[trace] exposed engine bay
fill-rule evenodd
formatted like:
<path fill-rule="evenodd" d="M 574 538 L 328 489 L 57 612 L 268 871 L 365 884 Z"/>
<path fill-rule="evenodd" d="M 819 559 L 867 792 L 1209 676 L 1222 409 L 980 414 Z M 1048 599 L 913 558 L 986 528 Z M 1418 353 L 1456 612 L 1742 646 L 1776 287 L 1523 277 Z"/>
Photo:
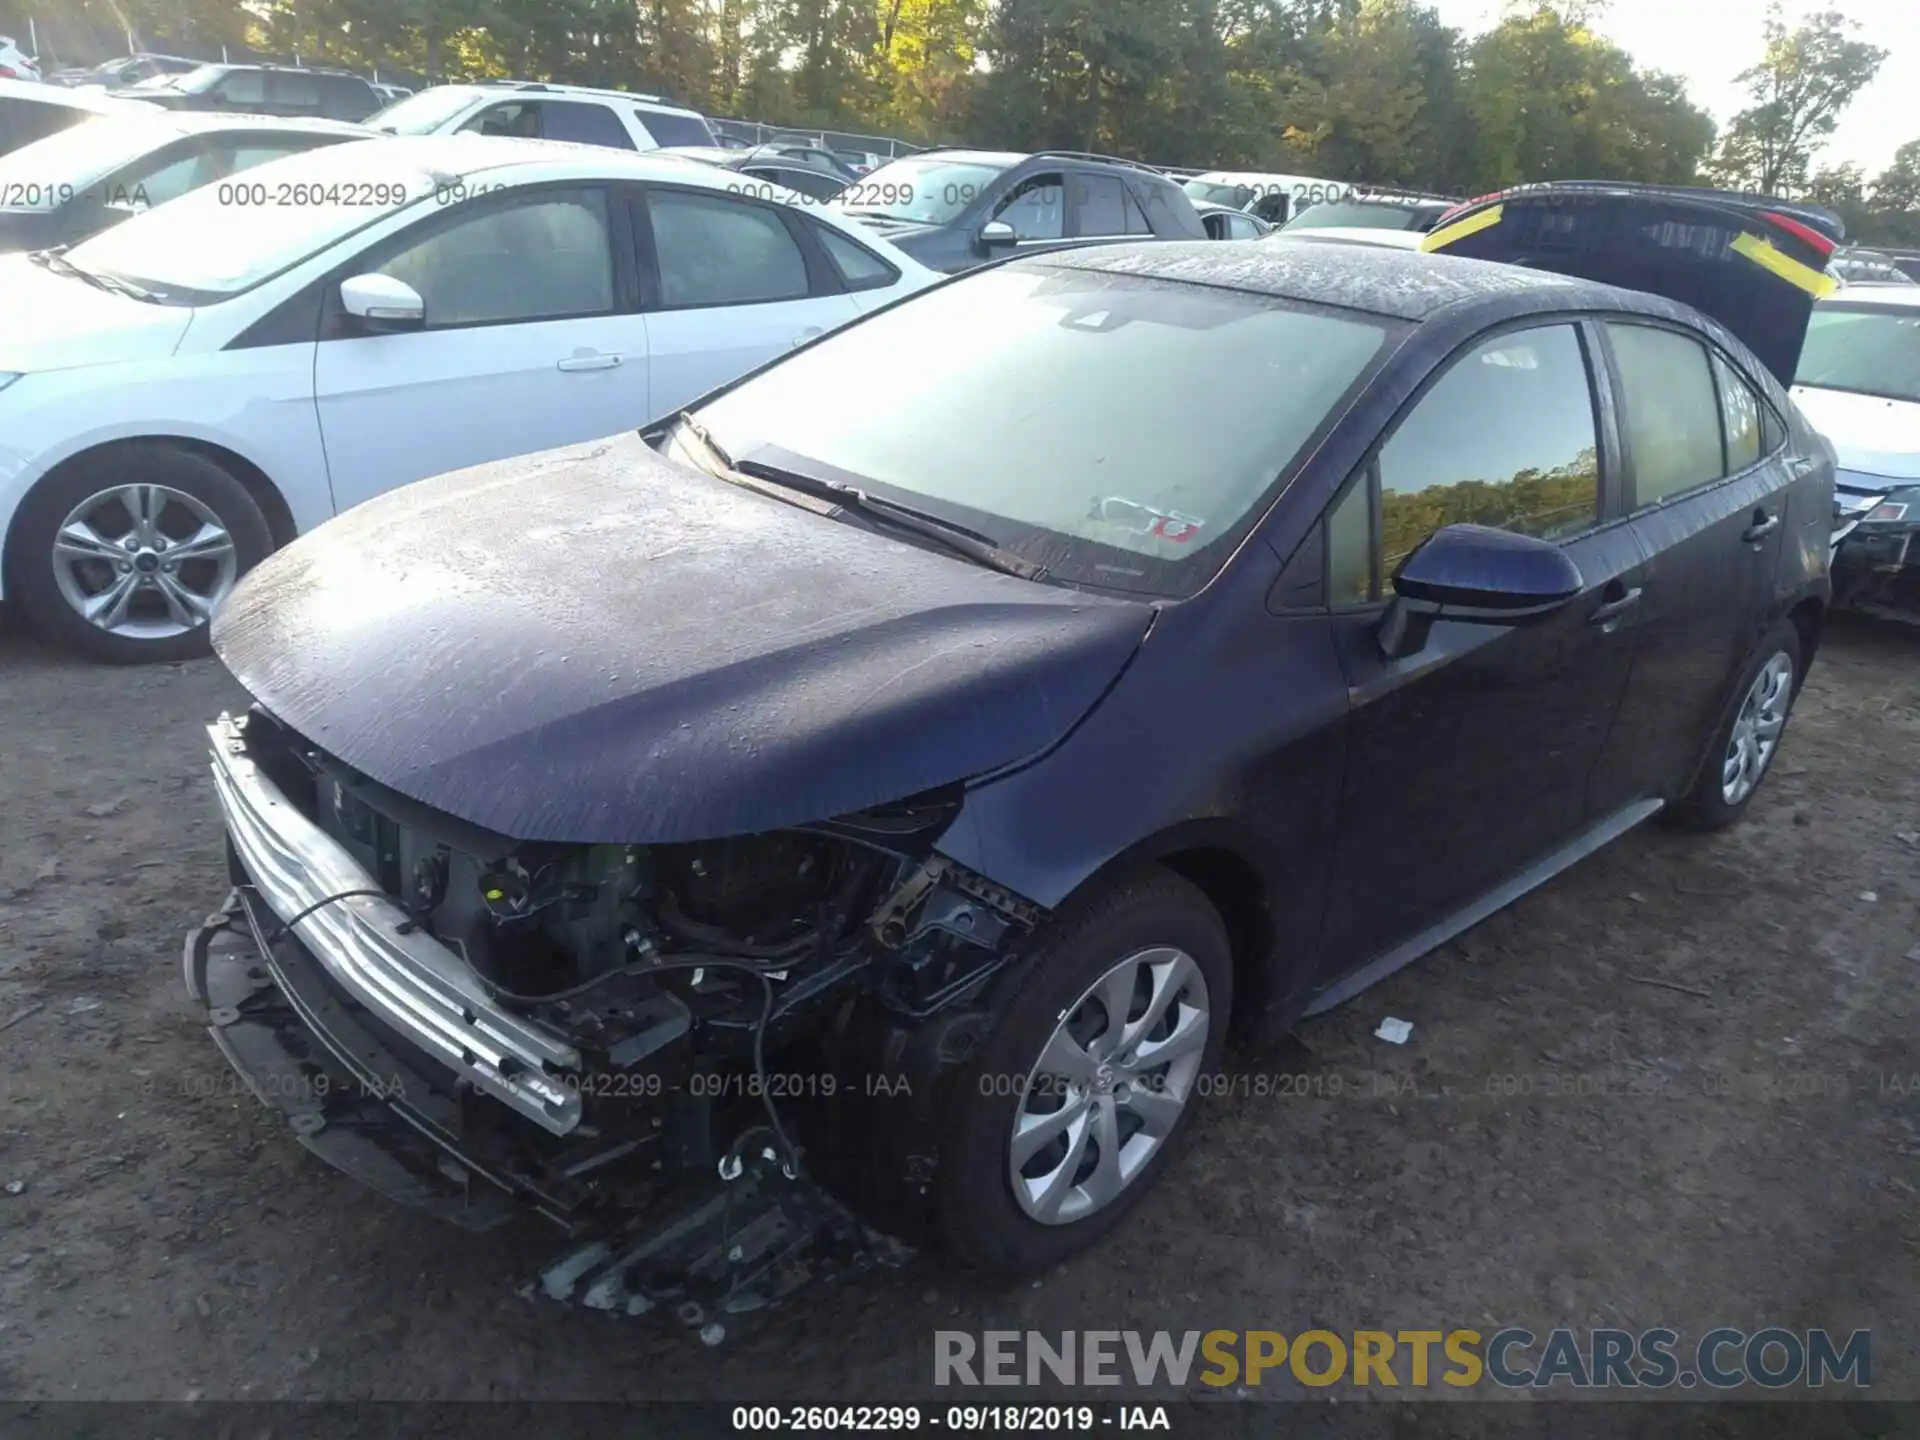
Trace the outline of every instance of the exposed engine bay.
<path fill-rule="evenodd" d="M 493 1223 L 482 1180 L 561 1224 L 583 1247 L 542 1281 L 556 1297 L 578 1289 L 601 1308 L 645 1309 L 678 1296 L 684 1318 L 710 1328 L 719 1309 L 753 1308 L 775 1297 L 812 1223 L 788 1193 L 802 1176 L 855 1205 L 866 1235 L 916 1239 L 932 1155 L 920 1154 L 943 1078 L 964 1055 L 982 994 L 1040 917 L 1034 907 L 932 853 L 932 843 L 958 811 L 958 793 L 939 793 L 815 825 L 686 845 L 520 843 L 433 810 L 352 770 L 259 710 L 210 731 L 270 799 L 282 847 L 345 855 L 368 884 L 268 906 L 270 852 L 225 787 L 236 892 L 223 923 L 249 922 L 273 980 L 235 981 L 204 934 L 188 948 L 189 987 L 206 999 L 228 1058 L 250 1043 L 334 1074 L 334 1102 L 309 1109 L 303 1141 L 316 1150 L 329 1129 L 370 1134 L 383 1100 L 433 1145 L 401 1165 L 421 1183 L 453 1182 L 456 1221 Z M 405 1004 L 384 1005 L 386 978 L 318 923 L 366 925 L 354 908 L 405 916 L 389 927 L 509 1016 L 551 1042 L 548 1049 L 498 1055 L 500 1075 L 537 1066 L 568 1103 L 528 1117 L 494 1102 L 457 1064 L 443 1071 L 408 1030 Z M 741 1288 L 754 1215 L 765 1218 L 761 1284 Z M 691 1276 L 705 1267 L 708 1297 L 689 1301 Z M 479 1003 L 466 1004 L 463 1019 L 485 1030 Z M 283 812 L 294 808 L 324 841 Z"/>

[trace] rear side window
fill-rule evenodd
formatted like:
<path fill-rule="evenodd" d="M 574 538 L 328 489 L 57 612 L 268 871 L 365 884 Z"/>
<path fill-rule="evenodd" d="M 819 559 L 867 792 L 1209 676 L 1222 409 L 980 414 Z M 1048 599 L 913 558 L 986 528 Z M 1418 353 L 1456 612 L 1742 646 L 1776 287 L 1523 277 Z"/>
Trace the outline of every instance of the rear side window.
<path fill-rule="evenodd" d="M 326 117 L 344 120 L 359 120 L 369 115 L 383 103 L 379 96 L 368 83 L 352 76 L 320 76 L 322 110 Z"/>
<path fill-rule="evenodd" d="M 776 210 L 717 196 L 655 190 L 647 196 L 663 308 L 675 308 L 767 302 L 804 298 L 811 289 L 802 252 Z"/>
<path fill-rule="evenodd" d="M 1772 448 L 1765 444 L 1762 415 L 1765 407 L 1759 397 L 1722 357 L 1716 354 L 1711 358 L 1720 394 L 1726 456 L 1725 467 L 1727 474 L 1735 474 L 1757 463 Z"/>
<path fill-rule="evenodd" d="M 320 108 L 321 90 L 315 76 L 291 73 L 276 73 L 270 77 L 269 91 L 274 104 L 287 108 L 312 111 Z"/>
<path fill-rule="evenodd" d="M 542 135 L 547 139 L 629 149 L 635 148 L 626 128 L 610 107 L 596 103 L 551 101 L 541 105 Z"/>
<path fill-rule="evenodd" d="M 849 290 L 856 291 L 885 287 L 894 283 L 900 277 L 895 267 L 827 225 L 813 223 L 814 233 Z"/>
<path fill-rule="evenodd" d="M 1706 347 L 1686 335 L 1648 326 L 1608 322 L 1607 328 L 1621 377 L 1624 425 L 1633 468 L 1636 506 L 1645 506 L 1719 479 L 1725 472 L 1720 405 Z"/>
<path fill-rule="evenodd" d="M 1589 374 L 1577 329 L 1564 324 L 1503 333 L 1468 350 L 1417 402 L 1379 452 L 1378 467 L 1381 491 L 1380 561 L 1387 574 L 1433 532 L 1451 523 L 1475 523 L 1550 539 L 1577 533 L 1597 521 L 1599 497 L 1596 426 Z"/>
<path fill-rule="evenodd" d="M 659 147 L 687 146 L 710 146 L 716 143 L 716 139 L 703 119 L 698 117 L 645 109 L 636 109 L 635 116 Z"/>

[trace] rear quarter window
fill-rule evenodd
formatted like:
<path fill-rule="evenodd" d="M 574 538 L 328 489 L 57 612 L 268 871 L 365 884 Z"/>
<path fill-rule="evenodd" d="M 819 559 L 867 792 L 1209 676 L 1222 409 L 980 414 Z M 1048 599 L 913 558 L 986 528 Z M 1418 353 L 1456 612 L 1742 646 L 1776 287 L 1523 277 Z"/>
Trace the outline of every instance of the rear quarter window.
<path fill-rule="evenodd" d="M 698 117 L 639 108 L 634 111 L 635 117 L 659 147 L 689 146 L 711 146 L 719 143 L 705 121 Z"/>

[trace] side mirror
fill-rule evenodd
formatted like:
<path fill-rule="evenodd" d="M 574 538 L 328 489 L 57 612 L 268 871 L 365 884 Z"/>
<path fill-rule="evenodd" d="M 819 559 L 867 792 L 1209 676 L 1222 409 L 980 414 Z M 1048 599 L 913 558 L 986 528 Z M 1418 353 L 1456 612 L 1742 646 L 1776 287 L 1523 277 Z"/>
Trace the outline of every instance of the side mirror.
<path fill-rule="evenodd" d="M 1441 528 L 1404 560 L 1392 577 L 1394 596 L 1378 633 L 1383 652 L 1391 659 L 1402 659 L 1423 649 L 1435 619 L 1500 626 L 1521 626 L 1554 614 L 1580 594 L 1585 585 L 1577 566 L 1557 545 L 1529 536 L 1473 524 L 1456 524 Z"/>
<path fill-rule="evenodd" d="M 1014 228 L 1006 222 L 993 219 L 984 225 L 980 233 L 980 241 L 985 248 L 992 249 L 1012 246 L 1018 243 L 1018 235 Z"/>
<path fill-rule="evenodd" d="M 340 297 L 343 309 L 361 321 L 364 329 L 377 334 L 418 329 L 425 322 L 425 302 L 418 292 L 404 282 L 384 274 L 371 273 L 353 276 L 340 284 Z"/>

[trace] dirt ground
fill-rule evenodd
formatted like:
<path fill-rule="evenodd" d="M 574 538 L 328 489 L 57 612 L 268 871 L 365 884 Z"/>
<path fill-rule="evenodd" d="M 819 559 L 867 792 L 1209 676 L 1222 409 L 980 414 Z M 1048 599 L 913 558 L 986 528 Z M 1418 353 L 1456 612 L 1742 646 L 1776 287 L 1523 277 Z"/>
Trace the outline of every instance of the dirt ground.
<path fill-rule="evenodd" d="M 225 893 L 201 724 L 240 695 L 215 662 L 134 671 L 87 667 L 0 636 L 0 1390 L 32 1399 L 284 1398 L 882 1400 L 927 1392 L 936 1329 L 1123 1329 L 1623 1327 L 1872 1330 L 1874 1401 L 1920 1400 L 1920 1048 L 1915 1045 L 1920 905 L 1920 633 L 1846 622 L 1829 635 L 1771 778 L 1743 827 L 1705 840 L 1646 827 L 1269 1054 L 1242 1059 L 1246 1093 L 1208 1100 L 1195 1145 L 1111 1241 L 1034 1285 L 988 1287 L 928 1262 L 810 1295 L 804 1305 L 715 1351 L 636 1322 L 530 1302 L 516 1292 L 554 1245 L 538 1226 L 478 1241 L 391 1207 L 313 1159 L 231 1079 L 180 986 L 181 938 Z M 1370 1034 L 1388 1014 L 1414 1023 L 1404 1048 Z"/>

